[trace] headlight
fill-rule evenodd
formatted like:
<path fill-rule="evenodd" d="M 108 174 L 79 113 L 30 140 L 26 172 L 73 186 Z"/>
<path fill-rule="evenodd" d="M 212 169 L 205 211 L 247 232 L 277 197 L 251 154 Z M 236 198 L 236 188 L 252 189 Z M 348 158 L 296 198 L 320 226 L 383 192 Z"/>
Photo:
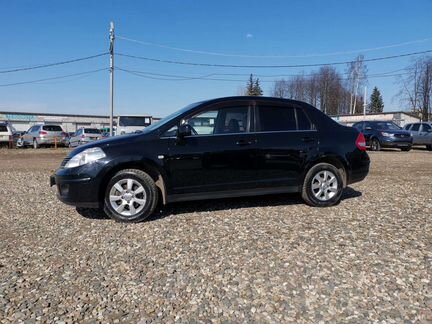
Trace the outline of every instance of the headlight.
<path fill-rule="evenodd" d="M 65 168 L 71 168 L 76 167 L 90 163 L 103 158 L 107 156 L 106 155 L 101 148 L 97 147 L 93 147 L 95 148 L 90 148 L 83 151 L 79 153 L 74 156 L 66 163 Z"/>
<path fill-rule="evenodd" d="M 395 135 L 390 133 L 385 132 L 381 132 L 381 135 L 387 137 L 391 137 Z"/>

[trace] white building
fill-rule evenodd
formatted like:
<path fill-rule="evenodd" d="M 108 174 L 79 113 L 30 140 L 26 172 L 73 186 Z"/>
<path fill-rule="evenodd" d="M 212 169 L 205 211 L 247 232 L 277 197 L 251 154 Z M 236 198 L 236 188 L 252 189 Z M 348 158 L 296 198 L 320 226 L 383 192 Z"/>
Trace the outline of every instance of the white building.
<path fill-rule="evenodd" d="M 74 132 L 81 127 L 93 127 L 98 128 L 109 127 L 109 116 L 88 115 L 66 114 L 36 113 L 14 112 L 0 112 L 0 121 L 9 121 L 17 131 L 26 131 L 32 126 L 37 124 L 56 125 L 60 125 L 65 132 Z"/>
<path fill-rule="evenodd" d="M 355 123 L 361 121 L 372 121 L 376 120 L 385 121 L 392 121 L 398 125 L 402 127 L 409 123 L 419 122 L 421 119 L 407 112 L 400 111 L 398 112 L 394 112 L 372 113 L 364 115 L 362 114 L 347 115 L 343 115 L 331 116 L 334 120 L 343 124 L 350 126 Z"/>

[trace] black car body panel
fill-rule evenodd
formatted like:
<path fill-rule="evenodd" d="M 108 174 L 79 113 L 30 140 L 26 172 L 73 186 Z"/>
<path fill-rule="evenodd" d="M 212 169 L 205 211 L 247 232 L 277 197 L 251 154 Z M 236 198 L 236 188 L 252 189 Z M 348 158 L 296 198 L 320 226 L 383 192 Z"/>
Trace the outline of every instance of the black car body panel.
<path fill-rule="evenodd" d="M 320 162 L 332 163 L 345 173 L 345 185 L 363 180 L 368 173 L 370 160 L 367 153 L 356 146 L 356 140 L 359 134 L 356 129 L 340 125 L 312 106 L 298 101 L 274 98 L 258 97 L 229 97 L 205 101 L 194 104 L 147 128 L 141 133 L 110 138 L 80 146 L 72 151 L 52 178 L 51 183 L 58 186 L 58 198 L 65 203 L 82 207 L 100 207 L 104 196 L 107 182 L 117 171 L 128 168 L 137 168 L 145 171 L 155 180 L 165 202 L 253 195 L 286 192 L 300 192 L 307 169 Z M 244 132 L 230 133 L 193 135 L 180 139 L 172 129 L 180 125 L 181 121 L 202 111 L 232 107 L 247 107 L 247 118 L 240 124 Z M 296 111 L 296 131 L 263 131 L 257 121 L 263 106 L 291 107 Z M 87 149 L 96 147 L 101 148 L 107 156 L 95 162 L 67 169 L 64 165 L 75 155 Z M 299 129 L 301 117 L 306 129 Z"/>

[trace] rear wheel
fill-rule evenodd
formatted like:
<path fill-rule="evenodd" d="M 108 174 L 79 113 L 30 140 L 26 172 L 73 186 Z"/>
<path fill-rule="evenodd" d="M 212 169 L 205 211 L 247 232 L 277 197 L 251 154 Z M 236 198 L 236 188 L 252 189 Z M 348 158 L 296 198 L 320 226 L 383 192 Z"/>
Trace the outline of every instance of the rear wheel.
<path fill-rule="evenodd" d="M 124 222 L 138 222 L 142 221 L 151 215 L 156 207 L 158 200 L 158 192 L 154 181 L 148 174 L 140 170 L 134 169 L 127 169 L 118 172 L 109 182 L 106 190 L 104 202 L 104 210 L 107 215 L 117 221 Z"/>
<path fill-rule="evenodd" d="M 408 148 L 401 148 L 401 151 L 403 151 L 407 152 L 411 150 L 411 147 L 406 147 Z"/>
<path fill-rule="evenodd" d="M 378 139 L 372 139 L 370 147 L 372 151 L 380 151 L 381 149 L 381 145 Z"/>
<path fill-rule="evenodd" d="M 335 166 L 327 163 L 319 163 L 311 168 L 306 175 L 303 185 L 302 192 L 302 197 L 307 204 L 311 206 L 324 207 L 335 205 L 340 201 L 343 189 L 343 181 L 341 173 Z"/>
<path fill-rule="evenodd" d="M 34 149 L 38 149 L 39 147 L 39 145 L 36 138 L 35 140 L 34 138 L 33 143 L 33 147 Z"/>
<path fill-rule="evenodd" d="M 427 150 L 432 151 L 432 145 L 428 145 L 426 146 Z"/>

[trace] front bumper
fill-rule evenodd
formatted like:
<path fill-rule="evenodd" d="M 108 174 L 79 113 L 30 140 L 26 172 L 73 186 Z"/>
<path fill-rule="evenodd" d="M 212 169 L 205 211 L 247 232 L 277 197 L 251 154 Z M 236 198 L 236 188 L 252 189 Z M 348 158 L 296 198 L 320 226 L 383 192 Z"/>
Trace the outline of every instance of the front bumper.
<path fill-rule="evenodd" d="M 379 140 L 381 144 L 382 147 L 391 148 L 407 148 L 412 146 L 413 142 L 413 141 L 412 137 L 408 138 L 403 138 L 385 137 L 380 137 Z"/>
<path fill-rule="evenodd" d="M 97 165 L 97 163 L 91 163 L 93 164 L 70 169 L 63 168 L 59 168 L 54 175 L 50 175 L 50 186 L 56 186 L 57 190 L 57 196 L 59 200 L 66 204 L 79 207 L 94 208 L 99 208 L 101 203 L 99 193 L 101 185 L 101 177 L 97 176 L 101 166 Z"/>

